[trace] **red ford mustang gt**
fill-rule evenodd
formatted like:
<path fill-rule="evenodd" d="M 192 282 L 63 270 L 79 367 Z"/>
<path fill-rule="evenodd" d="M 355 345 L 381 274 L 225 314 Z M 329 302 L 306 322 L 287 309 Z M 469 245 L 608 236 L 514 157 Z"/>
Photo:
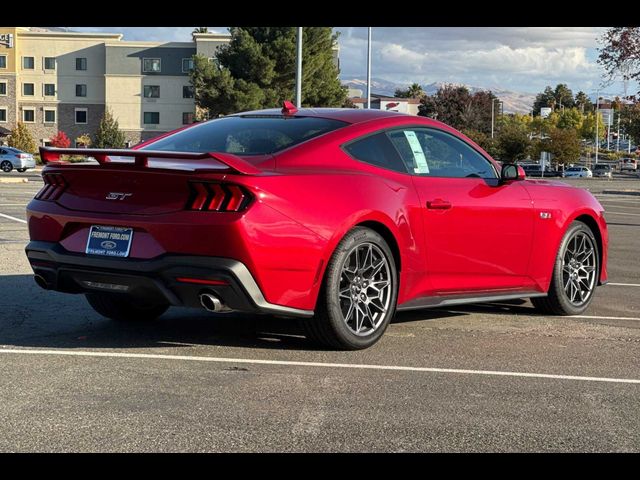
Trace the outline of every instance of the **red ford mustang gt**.
<path fill-rule="evenodd" d="M 172 305 L 191 306 L 214 312 L 240 311 L 300 317 L 310 338 L 332 348 L 362 349 L 379 340 L 397 310 L 529 297 L 538 309 L 557 315 L 581 314 L 591 302 L 596 285 L 605 284 L 608 236 L 602 205 L 588 192 L 557 181 L 524 179 L 523 169 L 513 164 L 500 165 L 475 143 L 457 131 L 432 119 L 376 110 L 338 109 L 300 109 L 287 105 L 283 109 L 252 111 L 204 122 L 157 138 L 132 150 L 42 149 L 44 186 L 28 206 L 29 245 L 25 249 L 39 286 L 63 292 L 84 294 L 96 312 L 116 320 L 154 319 Z M 86 155 L 93 160 L 81 163 L 62 162 L 61 155 Z"/>

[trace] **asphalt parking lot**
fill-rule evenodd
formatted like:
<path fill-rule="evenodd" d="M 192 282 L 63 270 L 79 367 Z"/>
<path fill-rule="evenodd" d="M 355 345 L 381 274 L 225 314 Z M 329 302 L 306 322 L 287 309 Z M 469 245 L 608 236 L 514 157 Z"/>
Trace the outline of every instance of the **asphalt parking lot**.
<path fill-rule="evenodd" d="M 598 289 L 592 307 L 581 317 L 538 316 L 527 301 L 400 313 L 380 342 L 370 349 L 358 352 L 333 352 L 316 349 L 306 342 L 296 321 L 237 315 L 216 315 L 176 307 L 152 324 L 124 325 L 111 322 L 94 313 L 82 297 L 42 291 L 35 285 L 23 250 L 28 239 L 25 206 L 42 184 L 32 172 L 27 183 L 0 183 L 0 451 L 91 451 L 225 451 L 395 451 L 593 451 L 640 452 L 640 206 L 640 179 L 625 176 L 611 181 L 590 179 L 566 181 L 591 189 L 605 207 L 610 236 L 609 285 Z"/>

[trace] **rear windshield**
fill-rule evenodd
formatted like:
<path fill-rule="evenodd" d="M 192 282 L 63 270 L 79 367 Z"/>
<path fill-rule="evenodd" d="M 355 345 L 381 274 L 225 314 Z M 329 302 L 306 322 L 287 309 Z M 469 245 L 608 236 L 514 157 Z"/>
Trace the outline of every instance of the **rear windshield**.
<path fill-rule="evenodd" d="M 217 119 L 183 130 L 145 146 L 141 149 L 168 151 L 195 152 L 222 152 L 241 155 L 260 155 L 273 153 L 326 133 L 348 125 L 344 122 L 330 119 L 311 117 L 251 116 L 236 116 Z"/>

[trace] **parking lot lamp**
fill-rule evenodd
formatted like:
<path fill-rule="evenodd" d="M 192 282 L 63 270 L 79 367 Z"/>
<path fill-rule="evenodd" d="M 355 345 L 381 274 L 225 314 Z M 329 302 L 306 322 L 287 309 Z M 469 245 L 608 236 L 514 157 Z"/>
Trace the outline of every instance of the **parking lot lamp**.
<path fill-rule="evenodd" d="M 301 92 L 302 70 L 302 36 L 303 34 L 302 27 L 297 27 L 297 59 L 296 82 L 296 107 L 301 109 Z"/>
<path fill-rule="evenodd" d="M 372 31 L 372 27 L 368 27 L 368 39 L 367 62 L 367 109 L 371 109 L 371 45 Z"/>

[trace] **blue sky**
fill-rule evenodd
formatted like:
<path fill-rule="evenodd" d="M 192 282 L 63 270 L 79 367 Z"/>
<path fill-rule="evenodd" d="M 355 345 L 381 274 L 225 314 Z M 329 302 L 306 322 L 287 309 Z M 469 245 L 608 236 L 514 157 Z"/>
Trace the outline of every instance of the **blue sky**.
<path fill-rule="evenodd" d="M 574 92 L 582 90 L 590 94 L 600 88 L 603 70 L 596 64 L 598 39 L 607 29 L 602 27 L 373 27 L 372 76 L 398 83 L 413 83 L 452 82 L 487 88 L 499 88 L 531 93 L 541 92 L 547 84 L 554 86 L 559 82 L 567 83 Z M 366 78 L 366 27 L 338 27 L 340 49 L 341 79 Z M 69 27 L 74 30 L 100 32 L 121 32 L 126 40 L 188 41 L 193 27 Z M 622 81 L 605 87 L 606 92 L 614 95 L 623 93 Z M 210 31 L 225 33 L 227 27 L 209 27 Z M 629 94 L 636 93 L 638 86 L 634 84 L 628 87 Z"/>

